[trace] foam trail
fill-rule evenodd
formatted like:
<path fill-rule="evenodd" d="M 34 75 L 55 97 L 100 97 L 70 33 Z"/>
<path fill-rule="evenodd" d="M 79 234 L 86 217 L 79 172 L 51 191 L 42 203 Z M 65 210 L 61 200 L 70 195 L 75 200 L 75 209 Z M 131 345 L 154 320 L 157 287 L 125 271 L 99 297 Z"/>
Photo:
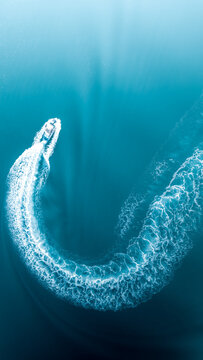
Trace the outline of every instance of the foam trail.
<path fill-rule="evenodd" d="M 48 242 L 45 235 L 41 232 L 38 219 L 38 213 L 36 207 L 42 186 L 46 181 L 49 170 L 49 157 L 53 152 L 61 127 L 60 120 L 55 119 L 50 128 L 50 120 L 36 136 L 33 145 L 22 154 L 16 161 L 9 172 L 8 181 L 7 208 L 9 225 L 14 242 L 28 267 L 46 287 L 60 297 L 80 306 L 102 310 L 116 310 L 128 307 L 134 307 L 144 301 L 150 299 L 152 295 L 160 291 L 169 281 L 175 269 L 191 247 L 191 232 L 195 230 L 199 222 L 201 211 L 201 196 L 203 161 L 203 150 L 197 149 L 182 165 L 174 175 L 170 183 L 162 195 L 155 198 L 150 205 L 140 233 L 136 238 L 132 238 L 125 253 L 116 254 L 107 265 L 87 266 L 65 258 L 54 248 Z"/>
<path fill-rule="evenodd" d="M 191 153 L 192 149 L 194 149 L 201 140 L 203 135 L 203 92 L 191 109 L 187 111 L 175 125 L 168 138 L 153 158 L 144 175 L 140 180 L 142 182 L 136 184 L 136 189 L 132 191 L 128 198 L 125 200 L 118 218 L 118 222 L 115 230 L 120 239 L 122 239 L 122 243 L 127 243 L 132 236 L 132 234 L 138 233 L 145 215 L 148 207 L 155 195 L 161 194 L 164 190 L 168 183 L 168 179 L 172 177 L 175 171 L 180 167 L 183 162 Z"/>

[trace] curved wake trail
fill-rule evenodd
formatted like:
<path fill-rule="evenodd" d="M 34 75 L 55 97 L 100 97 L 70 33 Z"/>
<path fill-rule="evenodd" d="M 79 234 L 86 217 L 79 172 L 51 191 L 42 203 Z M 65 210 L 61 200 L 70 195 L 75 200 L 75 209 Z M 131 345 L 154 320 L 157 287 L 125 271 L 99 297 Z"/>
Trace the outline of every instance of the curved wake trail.
<path fill-rule="evenodd" d="M 180 167 L 175 173 L 170 183 L 161 196 L 154 198 L 149 208 L 141 230 L 138 236 L 131 239 L 126 252 L 115 254 L 112 260 L 107 265 L 87 266 L 65 258 L 52 246 L 48 242 L 45 235 L 41 232 L 38 217 L 37 206 L 40 194 L 40 190 L 45 183 L 49 172 L 49 158 L 53 152 L 60 130 L 60 120 L 54 119 L 47 122 L 36 136 L 33 145 L 22 154 L 16 161 L 9 172 L 8 183 L 7 208 L 9 226 L 15 243 L 28 267 L 46 287 L 60 297 L 86 308 L 93 308 L 99 310 L 116 310 L 128 307 L 133 307 L 151 298 L 152 295 L 158 292 L 169 282 L 175 269 L 192 246 L 191 232 L 195 231 L 199 223 L 202 207 L 202 188 L 203 150 L 197 149 Z"/>

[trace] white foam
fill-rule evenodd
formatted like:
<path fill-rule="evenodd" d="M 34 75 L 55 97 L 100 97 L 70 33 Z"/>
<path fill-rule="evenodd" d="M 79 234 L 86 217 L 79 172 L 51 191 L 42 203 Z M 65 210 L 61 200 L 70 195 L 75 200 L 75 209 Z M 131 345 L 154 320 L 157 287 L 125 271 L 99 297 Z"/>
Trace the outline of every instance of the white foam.
<path fill-rule="evenodd" d="M 46 179 L 50 170 L 46 163 L 53 152 L 62 126 L 58 119 L 55 132 L 49 143 L 42 141 L 46 123 L 36 136 L 33 145 L 22 154 L 16 161 L 9 172 L 8 181 L 7 209 L 9 226 L 13 240 L 27 266 L 47 288 L 60 297 L 81 306 L 102 310 L 116 310 L 128 307 L 133 307 L 146 300 L 159 291 L 168 283 L 175 269 L 191 247 L 192 243 L 189 234 L 197 228 L 202 208 L 201 200 L 202 190 L 203 150 L 196 150 L 191 157 L 186 160 L 174 175 L 170 183 L 161 196 L 155 198 L 150 205 L 141 230 L 138 236 L 131 239 L 126 253 L 115 254 L 112 260 L 106 265 L 90 266 L 75 263 L 73 260 L 65 258 L 49 244 L 44 233 L 40 231 L 36 206 L 42 184 L 41 178 Z"/>

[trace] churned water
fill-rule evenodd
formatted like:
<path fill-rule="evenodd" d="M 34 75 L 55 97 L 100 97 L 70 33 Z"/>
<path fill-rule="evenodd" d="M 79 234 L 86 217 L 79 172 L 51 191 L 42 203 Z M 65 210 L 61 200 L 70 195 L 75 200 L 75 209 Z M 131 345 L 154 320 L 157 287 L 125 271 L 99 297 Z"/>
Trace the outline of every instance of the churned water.
<path fill-rule="evenodd" d="M 203 7 L 200 1 L 187 2 L 135 1 L 35 1 L 9 1 L 0 3 L 0 49 L 1 179 L 1 297 L 0 304 L 1 322 L 0 359 L 75 359 L 79 358 L 110 359 L 201 359 L 203 330 L 203 294 L 201 283 L 203 246 L 201 240 L 203 107 L 202 88 L 203 79 L 202 18 Z M 61 131 L 49 165 L 49 154 L 40 135 L 32 146 L 34 136 L 48 119 L 55 117 L 61 118 Z M 36 200 L 42 181 L 47 181 L 41 192 L 41 203 Z M 7 185 L 7 175 L 15 160 L 28 148 L 11 169 Z"/>

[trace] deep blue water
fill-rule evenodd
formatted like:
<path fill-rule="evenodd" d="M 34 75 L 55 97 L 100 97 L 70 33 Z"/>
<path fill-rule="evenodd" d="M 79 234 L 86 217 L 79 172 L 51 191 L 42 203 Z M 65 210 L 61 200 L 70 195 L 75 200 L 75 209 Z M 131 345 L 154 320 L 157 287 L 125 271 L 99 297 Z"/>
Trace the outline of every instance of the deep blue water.
<path fill-rule="evenodd" d="M 203 332 L 203 292 L 201 286 L 201 275 L 203 271 L 201 237 L 176 274 L 173 282 L 151 300 L 135 309 L 113 313 L 100 313 L 73 307 L 54 298 L 30 276 L 14 251 L 7 228 L 4 207 L 7 174 L 14 161 L 32 142 L 34 135 L 48 118 L 58 116 L 62 122 L 62 131 L 51 164 L 51 172 L 47 188 L 44 193 L 43 210 L 47 226 L 58 246 L 87 261 L 94 261 L 111 252 L 117 240 L 115 229 L 121 206 L 133 188 L 139 188 L 142 178 L 154 155 L 168 138 L 169 134 L 179 120 L 201 95 L 203 82 L 202 13 L 203 7 L 201 1 L 153 1 L 64 1 L 3 1 L 0 5 L 0 106 L 1 124 L 0 139 L 1 161 L 0 193 L 2 214 L 0 267 L 1 275 L 0 324 L 0 359 L 81 359 L 85 357 L 115 359 L 148 359 L 201 359 L 203 352 L 202 344 Z"/>

